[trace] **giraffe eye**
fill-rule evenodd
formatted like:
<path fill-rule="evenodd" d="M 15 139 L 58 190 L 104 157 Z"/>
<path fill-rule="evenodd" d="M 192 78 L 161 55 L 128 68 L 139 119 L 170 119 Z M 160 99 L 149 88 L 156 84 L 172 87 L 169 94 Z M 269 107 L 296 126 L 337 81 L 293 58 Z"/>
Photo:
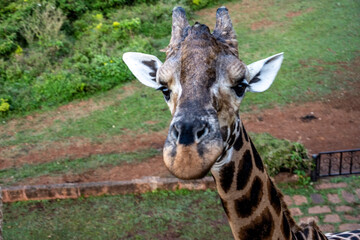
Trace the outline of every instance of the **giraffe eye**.
<path fill-rule="evenodd" d="M 166 101 L 169 101 L 170 100 L 171 90 L 164 86 L 161 87 L 156 90 L 158 90 L 162 91 L 163 94 Z"/>
<path fill-rule="evenodd" d="M 246 88 L 250 85 L 246 84 L 248 83 L 242 82 L 233 87 L 232 88 L 235 92 L 238 97 L 242 97 L 244 95 Z"/>

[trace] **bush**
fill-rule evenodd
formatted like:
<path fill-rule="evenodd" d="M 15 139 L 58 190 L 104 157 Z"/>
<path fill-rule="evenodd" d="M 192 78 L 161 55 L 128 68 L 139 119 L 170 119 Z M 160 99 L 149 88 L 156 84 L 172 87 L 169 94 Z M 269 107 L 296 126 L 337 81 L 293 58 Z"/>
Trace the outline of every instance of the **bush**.
<path fill-rule="evenodd" d="M 262 158 L 267 168 L 269 174 L 273 176 L 281 172 L 289 172 L 294 173 L 296 170 L 301 171 L 308 172 L 312 166 L 312 162 L 308 157 L 307 152 L 304 146 L 297 142 L 291 142 L 287 140 L 281 140 L 274 137 L 267 133 L 260 134 L 251 134 L 253 142 Z"/>
<path fill-rule="evenodd" d="M 10 105 L 6 112 L 7 117 L 15 113 L 23 114 L 29 111 L 46 106 L 54 106 L 100 91 L 104 91 L 124 82 L 135 79 L 121 59 L 123 53 L 127 51 L 136 51 L 159 55 L 158 50 L 164 48 L 170 38 L 171 30 L 171 13 L 174 5 L 183 5 L 190 16 L 193 2 L 186 0 L 177 1 L 151 0 L 114 0 L 104 1 L 96 0 L 92 1 L 80 0 L 76 1 L 60 0 L 41 1 L 31 0 L 5 0 L 0 2 L 0 98 L 6 99 L 6 103 Z M 210 4 L 216 0 L 203 0 L 197 8 Z M 2 113 L 0 117 L 6 116 Z"/>
<path fill-rule="evenodd" d="M 72 100 L 76 94 L 83 92 L 84 86 L 81 81 L 81 77 L 75 75 L 68 72 L 59 72 L 55 73 L 46 73 L 42 75 L 35 82 L 33 89 L 34 96 L 36 101 L 42 106 L 49 106 L 58 105 L 58 103 L 66 102 Z"/>

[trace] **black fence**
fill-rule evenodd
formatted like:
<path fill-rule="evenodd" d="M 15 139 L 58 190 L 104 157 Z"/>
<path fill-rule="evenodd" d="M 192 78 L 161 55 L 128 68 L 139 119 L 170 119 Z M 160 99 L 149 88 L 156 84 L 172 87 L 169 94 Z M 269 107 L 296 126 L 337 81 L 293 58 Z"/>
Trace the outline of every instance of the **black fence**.
<path fill-rule="evenodd" d="M 356 174 L 360 174 L 360 149 L 354 149 L 348 150 L 325 152 L 322 152 L 313 156 L 315 164 L 315 168 L 311 173 L 311 180 L 314 181 L 321 177 L 335 176 L 344 175 Z"/>

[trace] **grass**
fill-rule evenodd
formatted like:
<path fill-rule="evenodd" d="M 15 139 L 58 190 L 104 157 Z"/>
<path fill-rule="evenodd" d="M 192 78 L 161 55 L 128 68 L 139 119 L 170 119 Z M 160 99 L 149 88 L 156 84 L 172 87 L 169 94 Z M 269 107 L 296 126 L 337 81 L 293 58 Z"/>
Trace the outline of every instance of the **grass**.
<path fill-rule="evenodd" d="M 16 239 L 20 236 L 24 239 L 204 239 L 204 236 L 212 236 L 216 239 L 231 239 L 231 233 L 220 205 L 217 193 L 213 191 L 204 191 L 194 192 L 183 190 L 172 192 L 160 191 L 139 195 L 111 196 L 84 199 L 53 201 L 42 201 L 6 204 L 4 214 L 4 239 Z"/>
<path fill-rule="evenodd" d="M 11 185 L 17 182 L 22 181 L 27 178 L 33 178 L 46 175 L 54 176 L 64 174 L 79 174 L 90 170 L 94 170 L 101 167 L 105 167 L 109 168 L 120 165 L 124 163 L 137 163 L 160 154 L 159 150 L 151 149 L 134 152 L 126 152 L 118 154 L 104 154 L 92 155 L 86 158 L 72 159 L 67 158 L 45 163 L 37 164 L 26 164 L 17 168 L 8 168 L 0 170 L 0 184 L 4 186 Z"/>
<path fill-rule="evenodd" d="M 42 201 L 18 202 L 4 205 L 4 239 L 19 239 L 19 235 L 24 239 L 161 239 L 206 239 L 210 236 L 215 239 L 232 239 L 231 232 L 216 192 L 211 190 L 199 191 L 178 190 L 173 192 L 167 191 L 157 191 L 139 195 L 104 196 L 100 197 L 83 198 L 72 200 Z M 325 200 L 324 204 L 328 205 L 335 213 L 335 205 L 327 202 L 327 193 L 341 193 L 342 189 L 351 192 L 360 185 L 360 176 L 354 177 L 336 177 L 338 182 L 347 182 L 348 186 L 344 188 L 318 191 L 310 187 L 306 188 L 295 185 L 280 184 L 280 188 L 286 194 L 292 196 L 298 194 L 306 196 L 309 204 L 299 206 L 305 216 L 309 207 L 314 206 L 310 200 L 310 193 L 316 193 L 321 194 Z M 354 216 L 360 215 L 360 210 L 354 203 L 353 207 L 354 211 L 346 214 Z M 339 214 L 343 223 L 354 223 L 354 221 L 343 218 L 343 214 Z M 320 224 L 323 225 L 324 214 L 319 214 Z"/>
<path fill-rule="evenodd" d="M 278 105 L 283 105 L 294 102 L 300 102 L 318 100 L 335 90 L 342 88 L 347 88 L 348 81 L 355 81 L 351 79 L 342 78 L 334 72 L 337 70 L 346 72 L 349 69 L 342 69 L 341 63 L 350 63 L 354 58 L 359 56 L 360 42 L 360 31 L 359 10 L 360 5 L 358 1 L 348 0 L 340 2 L 324 0 L 318 1 L 278 0 L 274 1 L 253 1 L 245 3 L 229 3 L 230 14 L 238 37 L 240 58 L 246 63 L 250 63 L 283 51 L 285 58 L 280 71 L 273 85 L 267 92 L 259 94 L 249 93 L 242 105 L 242 109 L 247 111 L 254 105 L 260 108 L 266 108 Z M 206 16 L 199 19 L 203 22 L 215 21 Z M 252 24 L 263 25 L 262 27 L 251 29 Z M 291 18 L 289 13 L 296 13 Z M 210 13 L 214 15 L 215 10 Z"/>

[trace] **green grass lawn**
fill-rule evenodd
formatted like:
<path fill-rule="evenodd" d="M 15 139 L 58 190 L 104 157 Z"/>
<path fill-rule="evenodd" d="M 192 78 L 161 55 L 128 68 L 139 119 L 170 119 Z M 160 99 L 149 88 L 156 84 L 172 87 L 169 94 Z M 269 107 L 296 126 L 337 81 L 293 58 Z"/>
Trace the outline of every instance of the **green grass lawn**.
<path fill-rule="evenodd" d="M 4 205 L 4 239 L 31 239 L 169 239 L 208 239 L 209 235 L 214 239 L 233 239 L 217 193 L 211 190 L 201 191 L 178 190 L 173 192 L 165 191 L 157 191 L 139 195 L 126 195 L 83 198 L 72 200 L 42 201 L 21 202 Z M 345 188 L 325 190 L 320 191 L 310 187 L 306 188 L 296 185 L 281 184 L 280 188 L 285 194 L 292 196 L 298 194 L 308 197 L 308 203 L 300 207 L 305 216 L 312 216 L 306 212 L 308 208 L 314 206 L 310 199 L 310 193 L 320 193 L 326 201 L 322 204 L 329 206 L 334 212 L 337 205 L 346 205 L 343 199 L 340 204 L 331 204 L 327 199 L 327 193 L 340 193 L 344 190 L 351 192 L 360 185 L 360 176 L 342 177 L 332 178 L 331 182 L 345 182 L 349 185 Z M 357 217 L 360 213 L 359 198 L 358 203 L 347 205 L 353 207 L 353 211 L 347 214 Z M 343 218 L 344 213 L 339 213 L 343 223 L 357 223 Z M 322 225 L 325 214 L 317 214 L 320 221 L 319 225 Z"/>
<path fill-rule="evenodd" d="M 245 12 L 247 8 L 238 8 L 240 12 L 232 11 L 231 5 L 236 3 L 230 3 L 230 11 L 238 37 L 240 58 L 245 62 L 249 63 L 280 52 L 284 52 L 284 60 L 279 73 L 273 85 L 267 92 L 260 94 L 248 94 L 243 105 L 244 110 L 249 109 L 250 106 L 255 105 L 261 108 L 298 102 L 317 100 L 323 96 L 341 88 L 347 88 L 348 81 L 355 81 L 351 79 L 347 79 L 335 74 L 336 69 L 345 72 L 349 69 L 342 69 L 341 63 L 350 63 L 354 58 L 359 56 L 360 42 L 360 22 L 359 1 L 348 0 L 344 1 L 322 0 L 316 1 L 278 0 L 276 1 L 252 1 L 254 5 L 264 6 L 255 12 Z M 254 30 L 250 27 L 255 23 L 262 23 L 264 27 Z M 292 18 L 290 13 L 296 13 Z"/>

